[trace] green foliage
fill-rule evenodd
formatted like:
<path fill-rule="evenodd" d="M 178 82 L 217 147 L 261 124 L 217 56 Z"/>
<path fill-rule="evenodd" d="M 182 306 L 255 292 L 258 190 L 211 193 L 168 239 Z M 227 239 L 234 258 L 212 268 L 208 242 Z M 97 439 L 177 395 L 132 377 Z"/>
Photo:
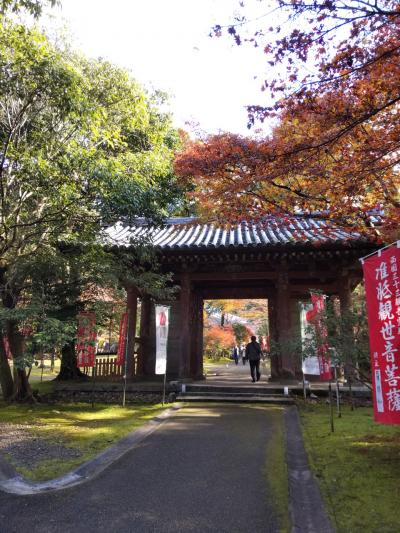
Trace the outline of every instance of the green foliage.
<path fill-rule="evenodd" d="M 303 343 L 303 357 L 312 356 L 316 354 L 316 347 L 322 343 L 326 342 L 329 347 L 329 352 L 332 362 L 336 366 L 342 366 L 347 364 L 369 374 L 370 368 L 369 343 L 369 337 L 364 294 L 363 288 L 361 285 L 354 294 L 352 307 L 347 310 L 341 311 L 338 309 L 337 302 L 326 301 L 325 311 L 321 315 L 321 320 L 325 325 L 327 334 L 326 339 L 322 338 L 319 333 L 312 325 L 306 326 L 306 334 L 307 338 Z"/>
<path fill-rule="evenodd" d="M 96 297 L 90 296 L 95 286 L 116 288 L 127 281 L 156 297 L 170 292 L 165 286 L 170 280 L 160 273 L 156 255 L 145 243 L 134 250 L 119 253 L 102 247 L 103 229 L 119 220 L 130 221 L 139 215 L 158 222 L 173 209 L 174 202 L 182 193 L 172 173 L 172 158 L 180 140 L 168 114 L 162 111 L 166 96 L 161 93 L 148 94 L 126 71 L 102 60 L 90 60 L 75 53 L 66 46 L 54 45 L 40 32 L 2 18 L 0 26 L 0 290 L 3 308 L 20 323 L 29 320 L 34 330 L 31 348 L 46 350 L 49 345 L 59 346 L 71 339 L 76 314 L 85 305 L 93 308 Z M 25 6 L 26 2 L 8 2 L 8 6 Z M 100 322 L 104 319 L 100 310 Z"/>
<path fill-rule="evenodd" d="M 249 331 L 247 327 L 243 324 L 237 322 L 232 324 L 232 327 L 234 332 L 236 343 L 239 345 L 245 342 L 248 342 L 249 338 Z"/>
<path fill-rule="evenodd" d="M 37 19 L 41 14 L 44 6 L 48 5 L 52 7 L 60 2 L 57 0 L 0 0 L 0 17 L 5 15 L 7 12 L 16 13 L 23 11 L 26 11 L 32 15 Z"/>
<path fill-rule="evenodd" d="M 269 327 L 268 320 L 263 320 L 259 325 L 256 331 L 256 334 L 259 336 L 269 336 Z"/>

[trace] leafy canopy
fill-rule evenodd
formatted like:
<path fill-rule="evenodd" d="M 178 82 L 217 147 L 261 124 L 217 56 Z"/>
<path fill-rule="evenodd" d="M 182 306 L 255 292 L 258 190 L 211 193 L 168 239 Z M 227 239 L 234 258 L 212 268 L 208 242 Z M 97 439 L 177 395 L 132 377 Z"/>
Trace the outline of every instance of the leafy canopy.
<path fill-rule="evenodd" d="M 268 212 L 284 213 L 321 211 L 345 224 L 369 225 L 369 212 L 374 209 L 385 210 L 384 232 L 388 235 L 398 226 L 400 211 L 398 162 L 400 144 L 399 105 L 400 97 L 399 42 L 400 4 L 393 0 L 340 1 L 276 0 L 275 7 L 289 20 L 285 23 L 270 26 L 266 17 L 259 18 L 265 26 L 247 34 L 246 6 L 233 25 L 214 27 L 214 34 L 220 36 L 225 29 L 238 45 L 248 42 L 264 53 L 269 73 L 262 86 L 273 98 L 272 104 L 262 106 L 249 106 L 249 124 L 269 120 L 273 127 L 269 137 L 255 139 L 227 134 L 210 137 L 202 141 L 188 144 L 186 151 L 177 158 L 176 169 L 187 180 L 193 175 L 197 186 L 195 194 L 210 217 L 237 220 L 245 215 L 256 218 Z"/>

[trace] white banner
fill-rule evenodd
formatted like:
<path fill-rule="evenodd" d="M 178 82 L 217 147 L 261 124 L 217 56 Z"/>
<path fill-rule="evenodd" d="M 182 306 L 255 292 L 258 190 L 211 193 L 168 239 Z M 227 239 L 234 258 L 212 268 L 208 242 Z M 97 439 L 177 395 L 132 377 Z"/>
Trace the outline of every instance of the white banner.
<path fill-rule="evenodd" d="M 168 330 L 169 326 L 169 306 L 156 305 L 155 308 L 156 332 L 156 357 L 155 374 L 166 374 L 167 354 Z"/>
<path fill-rule="evenodd" d="M 302 366 L 302 370 L 304 374 L 313 375 L 320 375 L 320 367 L 319 360 L 317 356 L 310 356 L 303 359 Z M 307 312 L 313 308 L 312 304 L 303 304 L 301 311 L 301 334 L 303 346 L 308 338 L 309 340 L 311 336 L 307 329 L 308 324 L 306 317 Z"/>

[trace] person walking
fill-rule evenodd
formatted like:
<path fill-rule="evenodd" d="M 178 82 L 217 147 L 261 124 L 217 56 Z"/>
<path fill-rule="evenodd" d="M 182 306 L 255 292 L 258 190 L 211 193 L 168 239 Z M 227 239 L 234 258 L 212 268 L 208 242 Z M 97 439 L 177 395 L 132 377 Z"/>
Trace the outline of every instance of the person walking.
<path fill-rule="evenodd" d="M 240 349 L 240 353 L 242 360 L 242 364 L 245 365 L 246 363 L 246 346 L 243 344 L 241 344 Z"/>
<path fill-rule="evenodd" d="M 260 380 L 260 369 L 261 347 L 257 341 L 255 336 L 251 336 L 251 342 L 247 344 L 246 349 L 246 358 L 249 360 L 251 377 L 253 383 Z"/>
<path fill-rule="evenodd" d="M 237 345 L 235 345 L 233 349 L 232 356 L 235 362 L 235 365 L 238 365 L 239 357 L 239 349 Z"/>

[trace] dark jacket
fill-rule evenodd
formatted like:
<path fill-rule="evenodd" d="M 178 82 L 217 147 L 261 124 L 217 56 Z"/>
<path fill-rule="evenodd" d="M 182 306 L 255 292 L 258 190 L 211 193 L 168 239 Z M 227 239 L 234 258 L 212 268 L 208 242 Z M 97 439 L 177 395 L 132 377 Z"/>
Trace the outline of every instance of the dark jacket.
<path fill-rule="evenodd" d="M 246 358 L 250 361 L 257 361 L 261 359 L 261 347 L 259 343 L 255 341 L 251 341 L 253 342 L 248 343 L 246 347 Z"/>

